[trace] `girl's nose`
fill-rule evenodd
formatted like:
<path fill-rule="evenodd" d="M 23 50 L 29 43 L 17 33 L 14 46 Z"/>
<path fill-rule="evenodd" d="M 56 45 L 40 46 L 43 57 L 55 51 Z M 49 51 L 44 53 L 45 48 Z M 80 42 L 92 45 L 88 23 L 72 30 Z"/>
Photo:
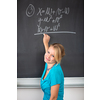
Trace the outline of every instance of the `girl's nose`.
<path fill-rule="evenodd" d="M 47 57 L 50 58 L 50 54 L 49 53 Z"/>

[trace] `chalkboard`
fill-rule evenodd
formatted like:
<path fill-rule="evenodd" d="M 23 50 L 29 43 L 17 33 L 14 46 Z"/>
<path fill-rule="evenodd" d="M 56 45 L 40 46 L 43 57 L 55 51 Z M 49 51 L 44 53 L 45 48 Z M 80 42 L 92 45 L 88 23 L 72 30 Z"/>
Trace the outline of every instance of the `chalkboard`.
<path fill-rule="evenodd" d="M 55 43 L 60 43 L 65 47 L 65 51 L 66 55 L 64 57 L 61 62 L 61 66 L 63 70 L 65 78 L 66 77 L 84 77 L 84 0 L 17 0 L 17 78 L 37 78 L 41 77 L 42 73 L 44 69 L 44 55 L 45 51 L 42 40 L 43 36 L 42 34 L 45 33 L 49 34 L 51 38 L 50 43 L 50 44 Z"/>

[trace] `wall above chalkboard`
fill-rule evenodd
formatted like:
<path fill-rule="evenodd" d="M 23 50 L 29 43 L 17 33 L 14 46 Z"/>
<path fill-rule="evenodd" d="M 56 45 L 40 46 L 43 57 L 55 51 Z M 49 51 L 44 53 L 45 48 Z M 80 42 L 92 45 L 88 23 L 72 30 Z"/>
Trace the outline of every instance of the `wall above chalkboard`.
<path fill-rule="evenodd" d="M 45 33 L 50 35 L 51 37 L 50 44 L 55 43 L 60 43 L 65 47 L 65 51 L 66 55 L 65 56 L 62 60 L 61 64 L 64 74 L 65 77 L 83 77 L 84 75 L 84 0 L 36 0 L 17 0 L 17 77 L 20 78 L 30 78 L 41 77 L 44 67 L 44 48 L 42 41 L 43 35 L 40 35 L 44 33 Z"/>

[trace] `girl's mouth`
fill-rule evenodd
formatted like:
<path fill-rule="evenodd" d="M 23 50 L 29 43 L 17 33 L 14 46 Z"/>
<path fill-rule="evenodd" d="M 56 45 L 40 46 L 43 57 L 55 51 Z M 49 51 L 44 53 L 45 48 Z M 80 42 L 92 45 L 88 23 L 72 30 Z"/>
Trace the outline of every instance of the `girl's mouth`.
<path fill-rule="evenodd" d="M 47 58 L 46 56 L 46 60 L 51 61 Z"/>

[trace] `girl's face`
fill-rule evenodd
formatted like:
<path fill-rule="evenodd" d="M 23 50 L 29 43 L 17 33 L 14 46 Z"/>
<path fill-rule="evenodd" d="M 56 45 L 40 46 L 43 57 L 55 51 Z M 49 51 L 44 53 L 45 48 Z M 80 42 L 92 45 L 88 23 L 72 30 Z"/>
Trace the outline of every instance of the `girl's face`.
<path fill-rule="evenodd" d="M 48 64 L 55 64 L 56 63 L 55 56 L 54 57 L 55 53 L 54 49 L 51 45 L 48 50 L 45 54 L 44 57 L 44 61 Z"/>

